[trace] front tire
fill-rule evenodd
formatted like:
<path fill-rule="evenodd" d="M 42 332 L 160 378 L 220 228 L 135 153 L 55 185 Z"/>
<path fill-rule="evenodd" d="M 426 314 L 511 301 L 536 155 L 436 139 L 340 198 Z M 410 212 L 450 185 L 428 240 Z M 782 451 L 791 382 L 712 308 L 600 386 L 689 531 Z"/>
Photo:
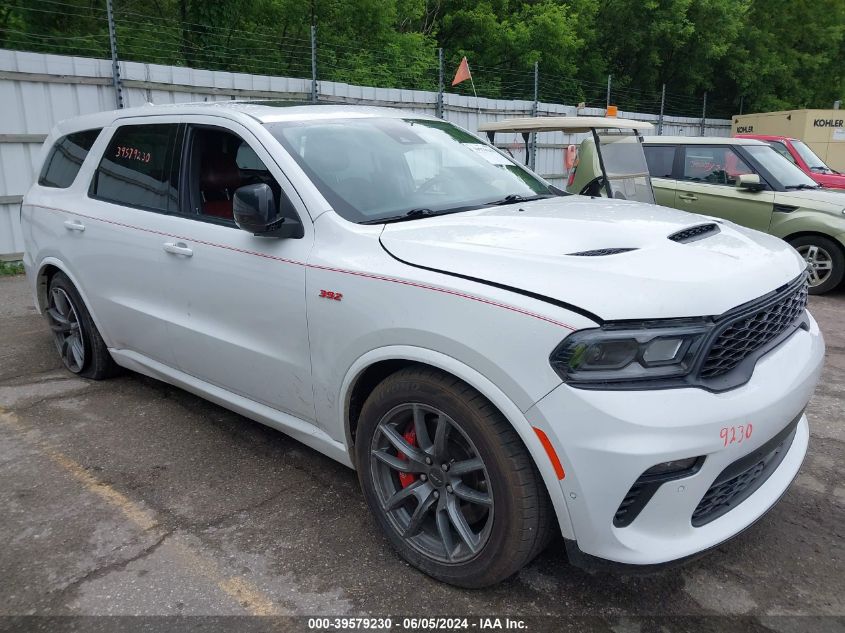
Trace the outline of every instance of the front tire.
<path fill-rule="evenodd" d="M 113 376 L 118 372 L 118 367 L 114 362 L 81 297 L 73 284 L 65 274 L 58 272 L 52 276 L 48 287 L 46 316 L 53 334 L 55 344 L 64 365 L 71 372 L 90 379 L 99 380 Z"/>
<path fill-rule="evenodd" d="M 507 578 L 531 561 L 547 544 L 552 535 L 552 514 L 549 500 L 533 461 L 512 426 L 481 394 L 458 379 L 432 368 L 414 367 L 399 371 L 386 379 L 371 393 L 362 410 L 356 441 L 357 470 L 367 504 L 391 544 L 406 561 L 436 579 L 459 586 L 474 588 L 489 586 Z"/>
<path fill-rule="evenodd" d="M 845 254 L 842 247 L 829 238 L 817 235 L 806 235 L 788 241 L 804 258 L 808 265 L 809 275 L 809 293 L 815 295 L 825 293 L 837 287 L 842 281 L 845 274 Z"/>

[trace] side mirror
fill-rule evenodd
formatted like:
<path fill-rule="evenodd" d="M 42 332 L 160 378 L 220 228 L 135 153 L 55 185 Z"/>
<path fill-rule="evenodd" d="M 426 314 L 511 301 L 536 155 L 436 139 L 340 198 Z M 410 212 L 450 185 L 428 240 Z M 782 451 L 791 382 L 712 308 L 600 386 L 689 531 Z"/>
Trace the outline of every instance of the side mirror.
<path fill-rule="evenodd" d="M 759 174 L 741 174 L 737 176 L 736 186 L 737 188 L 744 189 L 753 192 L 761 191 L 764 187 L 760 180 Z"/>
<path fill-rule="evenodd" d="M 271 187 L 265 183 L 246 185 L 239 188 L 234 192 L 233 201 L 233 213 L 236 224 L 241 229 L 257 236 L 265 236 L 283 238 L 303 238 L 303 228 L 300 222 L 289 217 L 285 217 L 281 214 Z"/>

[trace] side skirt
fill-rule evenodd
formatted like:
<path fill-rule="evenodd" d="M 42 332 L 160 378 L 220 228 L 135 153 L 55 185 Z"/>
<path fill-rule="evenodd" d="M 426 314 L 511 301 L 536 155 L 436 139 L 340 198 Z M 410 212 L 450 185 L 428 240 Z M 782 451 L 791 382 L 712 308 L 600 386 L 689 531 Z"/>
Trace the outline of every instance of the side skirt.
<path fill-rule="evenodd" d="M 130 350 L 110 349 L 111 354 L 117 364 L 128 369 L 178 387 L 255 421 L 282 432 L 325 455 L 351 468 L 353 467 L 345 446 L 331 437 L 313 424 L 291 415 L 258 403 L 201 380 Z"/>

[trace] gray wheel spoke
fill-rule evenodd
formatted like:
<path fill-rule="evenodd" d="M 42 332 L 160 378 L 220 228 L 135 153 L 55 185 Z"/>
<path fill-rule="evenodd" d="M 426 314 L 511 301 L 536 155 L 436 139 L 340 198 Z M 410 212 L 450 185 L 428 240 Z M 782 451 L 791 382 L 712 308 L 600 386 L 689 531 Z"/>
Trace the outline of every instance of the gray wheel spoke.
<path fill-rule="evenodd" d="M 437 419 L 437 424 L 433 446 L 433 452 L 438 459 L 445 458 L 447 455 L 447 443 L 450 430 L 450 424 L 443 415 L 439 415 Z"/>
<path fill-rule="evenodd" d="M 403 538 L 408 538 L 417 534 L 420 530 L 426 514 L 436 500 L 432 492 L 420 502 L 414 511 L 406 528 L 403 534 Z"/>
<path fill-rule="evenodd" d="M 444 547 L 447 558 L 450 562 L 453 558 L 453 554 L 455 547 L 450 525 L 450 520 L 445 505 L 438 508 L 435 519 L 438 533 Z"/>
<path fill-rule="evenodd" d="M 450 497 L 447 502 L 447 511 L 449 518 L 457 533 L 469 549 L 474 553 L 479 549 L 479 540 L 477 535 L 471 529 L 459 507 L 457 502 L 454 497 Z"/>
<path fill-rule="evenodd" d="M 420 473 L 425 471 L 426 469 L 422 464 L 408 459 L 402 459 L 397 456 L 382 450 L 372 450 L 372 455 L 396 471 L 406 473 Z"/>
<path fill-rule="evenodd" d="M 65 296 L 63 292 L 57 288 L 52 290 L 52 295 L 54 304 L 58 312 L 63 315 L 67 315 L 69 311 L 69 305 Z"/>
<path fill-rule="evenodd" d="M 84 351 L 81 339 L 76 335 L 69 337 L 69 347 L 76 365 L 82 367 L 84 360 Z"/>
<path fill-rule="evenodd" d="M 394 510 L 400 506 L 408 499 L 412 497 L 417 497 L 420 501 L 425 498 L 433 491 L 433 487 L 426 482 L 418 480 L 408 486 L 400 489 L 387 500 L 384 506 L 385 510 L 390 511 Z"/>
<path fill-rule="evenodd" d="M 476 490 L 468 486 L 462 482 L 459 482 L 453 485 L 453 493 L 459 498 L 471 503 L 488 507 L 492 505 L 492 499 L 488 493 Z"/>
<path fill-rule="evenodd" d="M 382 424 L 378 428 L 395 448 L 406 456 L 409 460 L 420 463 L 424 462 L 425 456 L 420 450 L 413 446 L 399 433 L 395 427 L 389 424 Z"/>
<path fill-rule="evenodd" d="M 56 309 L 51 307 L 47 309 L 51 329 L 56 332 L 70 332 L 72 325 L 68 319 L 63 315 L 59 313 Z"/>
<path fill-rule="evenodd" d="M 417 443 L 424 452 L 429 452 L 433 445 L 432 441 L 429 435 L 425 420 L 425 415 L 423 410 L 418 406 L 414 404 L 412 411 L 413 415 L 413 419 Z"/>
<path fill-rule="evenodd" d="M 481 459 L 476 457 L 458 462 L 451 465 L 450 470 L 450 475 L 457 477 L 458 476 L 483 469 L 484 465 Z"/>

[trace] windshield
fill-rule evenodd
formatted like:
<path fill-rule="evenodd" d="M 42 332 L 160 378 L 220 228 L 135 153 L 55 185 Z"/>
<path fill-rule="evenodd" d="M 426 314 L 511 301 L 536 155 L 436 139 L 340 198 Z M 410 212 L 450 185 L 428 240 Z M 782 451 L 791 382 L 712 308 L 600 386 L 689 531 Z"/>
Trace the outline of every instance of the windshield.
<path fill-rule="evenodd" d="M 810 177 L 768 145 L 746 145 L 744 149 L 766 169 L 783 188 L 816 188 L 819 186 Z"/>
<path fill-rule="evenodd" d="M 390 221 L 460 211 L 490 204 L 502 204 L 555 195 L 549 185 L 497 150 L 468 133 L 444 121 L 370 117 L 282 122 L 267 124 L 267 128 L 299 164 L 338 214 L 356 223 Z"/>
<path fill-rule="evenodd" d="M 825 164 L 823 160 L 814 153 L 813 150 L 802 141 L 798 140 L 792 140 L 792 145 L 803 160 L 807 165 L 810 170 L 822 173 L 835 173 L 832 169 Z"/>
<path fill-rule="evenodd" d="M 601 157 L 613 197 L 619 199 L 635 200 L 641 202 L 654 203 L 653 191 L 650 179 L 648 166 L 640 139 L 633 133 L 606 133 L 598 135 L 600 143 Z"/>

